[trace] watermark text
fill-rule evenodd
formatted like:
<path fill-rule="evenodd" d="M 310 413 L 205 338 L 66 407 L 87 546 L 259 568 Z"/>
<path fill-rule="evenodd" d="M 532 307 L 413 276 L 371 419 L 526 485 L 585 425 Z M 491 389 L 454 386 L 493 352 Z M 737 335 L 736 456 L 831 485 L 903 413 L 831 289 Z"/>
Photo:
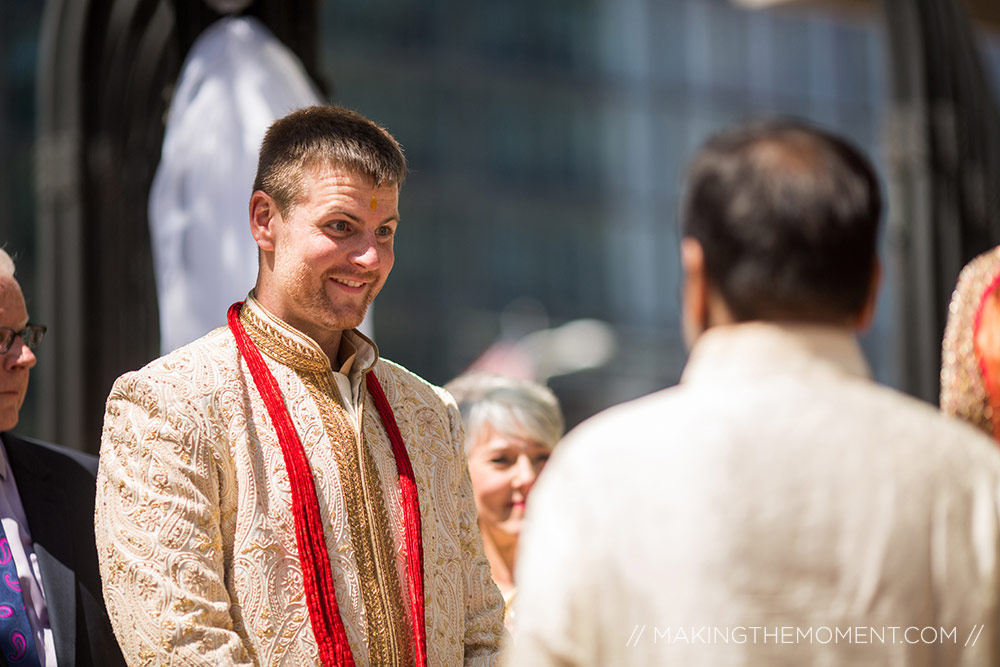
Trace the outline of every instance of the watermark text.
<path fill-rule="evenodd" d="M 982 631 L 984 625 L 973 625 L 970 631 L 960 633 L 958 627 L 910 626 L 680 626 L 660 626 L 644 624 L 636 624 L 626 642 L 626 647 L 637 647 L 643 643 L 662 644 L 909 644 L 961 644 L 966 647 L 974 646 Z"/>

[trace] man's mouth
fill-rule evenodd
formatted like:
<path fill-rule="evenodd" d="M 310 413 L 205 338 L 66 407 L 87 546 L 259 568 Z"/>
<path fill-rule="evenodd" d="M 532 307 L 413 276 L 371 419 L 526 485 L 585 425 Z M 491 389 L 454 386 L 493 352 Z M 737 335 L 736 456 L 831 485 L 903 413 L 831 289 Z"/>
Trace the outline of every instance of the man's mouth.
<path fill-rule="evenodd" d="M 335 277 L 331 279 L 341 284 L 345 285 L 349 287 L 356 288 L 362 287 L 365 283 L 363 282 L 345 279 Z"/>

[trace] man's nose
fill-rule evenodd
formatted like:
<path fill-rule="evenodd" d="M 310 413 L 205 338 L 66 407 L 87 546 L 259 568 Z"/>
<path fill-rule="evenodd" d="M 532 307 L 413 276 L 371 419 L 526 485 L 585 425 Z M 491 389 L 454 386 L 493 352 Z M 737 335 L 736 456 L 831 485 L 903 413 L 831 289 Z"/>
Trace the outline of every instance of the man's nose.
<path fill-rule="evenodd" d="M 29 369 L 35 366 L 37 359 L 34 353 L 24 342 L 21 336 L 15 336 L 10 348 L 4 356 L 3 363 L 6 369 L 11 370 L 18 368 L 22 368 Z"/>
<path fill-rule="evenodd" d="M 514 487 L 519 489 L 526 494 L 533 484 L 537 476 L 536 471 L 530 459 L 527 455 L 520 455 L 515 466 L 513 483 Z"/>
<path fill-rule="evenodd" d="M 381 262 L 381 259 L 377 241 L 374 234 L 365 234 L 361 245 L 357 250 L 353 258 L 355 263 L 367 270 L 374 270 L 378 268 Z"/>

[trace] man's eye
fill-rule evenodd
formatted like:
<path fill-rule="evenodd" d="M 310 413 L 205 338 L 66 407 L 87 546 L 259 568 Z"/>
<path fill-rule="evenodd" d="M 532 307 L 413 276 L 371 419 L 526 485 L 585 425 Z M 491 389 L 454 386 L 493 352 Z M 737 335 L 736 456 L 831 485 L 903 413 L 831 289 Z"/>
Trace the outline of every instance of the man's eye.
<path fill-rule="evenodd" d="M 331 228 L 336 231 L 341 232 L 348 231 L 350 225 L 346 221 L 338 220 L 340 221 L 335 221 L 331 224 Z"/>
<path fill-rule="evenodd" d="M 390 237 L 394 235 L 395 231 L 392 227 L 379 227 L 376 233 L 382 237 Z"/>
<path fill-rule="evenodd" d="M 501 456 L 502 457 L 495 457 L 489 460 L 494 464 L 499 466 L 503 466 L 510 465 L 512 462 L 509 457 L 505 457 Z"/>

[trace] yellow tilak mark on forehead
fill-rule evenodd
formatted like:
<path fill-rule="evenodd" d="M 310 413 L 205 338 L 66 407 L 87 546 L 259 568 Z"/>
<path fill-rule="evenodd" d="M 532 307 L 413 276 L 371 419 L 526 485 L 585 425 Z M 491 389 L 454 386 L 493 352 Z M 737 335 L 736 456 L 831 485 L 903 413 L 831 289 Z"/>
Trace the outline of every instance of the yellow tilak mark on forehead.
<path fill-rule="evenodd" d="M 375 196 L 375 191 L 373 190 L 369 206 L 370 206 L 370 210 L 374 211 L 377 207 L 377 202 Z"/>

